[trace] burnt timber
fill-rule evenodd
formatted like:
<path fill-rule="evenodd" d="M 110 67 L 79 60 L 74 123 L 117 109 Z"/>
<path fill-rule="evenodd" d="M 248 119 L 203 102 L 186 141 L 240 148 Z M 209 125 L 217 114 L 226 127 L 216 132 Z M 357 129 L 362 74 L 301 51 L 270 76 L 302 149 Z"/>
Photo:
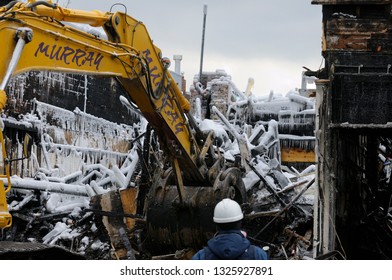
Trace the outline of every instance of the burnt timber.
<path fill-rule="evenodd" d="M 316 255 L 322 255 L 332 251 L 337 251 L 347 259 L 392 259 L 391 194 L 390 166 L 392 131 L 392 78 L 391 74 L 392 56 L 392 34 L 391 29 L 392 1 L 340 0 L 313 0 L 312 4 L 322 5 L 323 19 L 322 54 L 325 60 L 325 69 L 318 82 L 316 109 L 317 118 L 316 129 L 318 152 L 318 166 L 317 173 L 319 196 L 315 211 L 315 235 Z"/>

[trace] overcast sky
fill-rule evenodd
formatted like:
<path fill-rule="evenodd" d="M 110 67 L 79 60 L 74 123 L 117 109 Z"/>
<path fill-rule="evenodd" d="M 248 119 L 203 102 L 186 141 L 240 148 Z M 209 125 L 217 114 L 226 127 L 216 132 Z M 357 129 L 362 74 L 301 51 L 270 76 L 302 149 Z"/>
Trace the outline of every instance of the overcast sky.
<path fill-rule="evenodd" d="M 255 79 L 254 94 L 261 96 L 268 95 L 271 90 L 277 93 L 285 94 L 290 90 L 300 87 L 301 81 L 302 65 L 316 71 L 323 63 L 321 53 L 321 41 L 322 7 L 318 5 L 311 5 L 311 0 L 203 0 L 107 0 L 101 1 L 61 0 L 57 3 L 76 9 L 109 11 L 114 3 L 123 3 L 127 8 L 127 13 L 145 24 L 155 44 L 162 49 L 163 55 L 172 59 L 173 55 L 178 54 L 183 55 L 181 70 L 184 74 L 187 81 L 187 90 L 192 82 L 194 75 L 199 74 L 203 21 L 203 6 L 207 5 L 208 9 L 206 24 L 203 70 L 208 71 L 223 69 L 230 75 L 238 88 L 244 91 L 249 77 Z M 112 11 L 125 10 L 122 6 L 113 6 Z M 174 70 L 174 61 L 172 61 L 172 70 Z"/>

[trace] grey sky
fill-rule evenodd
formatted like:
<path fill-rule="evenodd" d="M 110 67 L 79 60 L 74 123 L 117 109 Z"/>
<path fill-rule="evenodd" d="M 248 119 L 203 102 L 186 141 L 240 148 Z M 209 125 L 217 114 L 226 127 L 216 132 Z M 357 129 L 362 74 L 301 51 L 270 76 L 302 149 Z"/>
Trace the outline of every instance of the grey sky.
<path fill-rule="evenodd" d="M 199 73 L 203 15 L 203 8 L 204 4 L 208 5 L 205 41 L 203 70 L 208 71 L 223 69 L 231 76 L 233 81 L 241 90 L 245 90 L 248 78 L 253 77 L 255 81 L 255 86 L 253 92 L 257 95 L 267 95 L 271 89 L 275 92 L 285 94 L 291 89 L 299 87 L 301 82 L 302 65 L 315 70 L 319 68 L 322 63 L 321 48 L 321 32 L 322 18 L 321 5 L 311 5 L 311 0 L 243 0 L 239 1 L 229 0 L 194 0 L 190 1 L 180 0 L 109 0 L 101 1 L 61 0 L 57 3 L 76 9 L 109 11 L 113 3 L 121 3 L 127 6 L 128 14 L 144 23 L 156 45 L 162 49 L 163 55 L 172 59 L 174 54 L 183 54 L 181 70 L 184 72 L 188 88 L 192 82 L 194 75 Z M 111 11 L 124 10 L 122 6 L 115 6 Z"/>

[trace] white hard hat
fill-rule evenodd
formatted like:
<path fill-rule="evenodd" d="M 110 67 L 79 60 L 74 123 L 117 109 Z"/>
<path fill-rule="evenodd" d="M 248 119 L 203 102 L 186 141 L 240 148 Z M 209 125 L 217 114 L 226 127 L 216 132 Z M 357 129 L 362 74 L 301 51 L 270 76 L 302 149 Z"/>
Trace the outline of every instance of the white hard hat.
<path fill-rule="evenodd" d="M 214 210 L 214 214 L 213 221 L 216 223 L 229 223 L 239 221 L 243 219 L 243 214 L 240 205 L 235 201 L 228 198 L 225 198 L 216 205 Z"/>

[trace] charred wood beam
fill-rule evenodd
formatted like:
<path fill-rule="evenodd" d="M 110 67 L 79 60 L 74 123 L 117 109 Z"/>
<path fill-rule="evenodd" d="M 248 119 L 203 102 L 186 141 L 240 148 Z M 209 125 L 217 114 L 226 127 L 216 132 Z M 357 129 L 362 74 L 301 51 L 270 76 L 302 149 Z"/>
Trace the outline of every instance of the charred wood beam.
<path fill-rule="evenodd" d="M 313 178 L 301 191 L 291 202 L 280 211 L 277 215 L 260 230 L 253 238 L 256 238 L 267 228 L 279 217 L 294 205 L 294 204 L 313 184 L 315 182 L 315 178 Z"/>
<path fill-rule="evenodd" d="M 274 216 L 278 214 L 279 214 L 280 211 L 278 210 L 273 210 L 269 211 L 265 211 L 249 214 L 245 215 L 245 219 L 249 219 L 249 220 L 261 217 L 270 216 Z"/>
<path fill-rule="evenodd" d="M 309 240 L 303 236 L 300 235 L 294 231 L 288 228 L 286 228 L 285 231 L 288 235 L 293 236 L 293 237 L 302 241 L 307 245 L 310 246 L 311 244 L 310 240 Z"/>
<path fill-rule="evenodd" d="M 127 213 L 110 211 L 106 211 L 95 209 L 84 209 L 83 212 L 92 212 L 96 215 L 111 217 L 116 217 L 131 218 L 140 223 L 146 224 L 144 223 L 146 223 L 145 217 L 142 216 L 138 214 L 131 214 Z"/>
<path fill-rule="evenodd" d="M 292 183 L 287 186 L 281 190 L 276 192 L 278 193 L 276 194 L 281 194 L 289 191 L 306 183 L 310 181 L 307 180 L 302 180 L 295 183 Z M 296 177 L 298 178 L 302 176 L 308 176 L 314 173 L 309 173 L 309 174 L 298 176 Z"/>
<path fill-rule="evenodd" d="M 286 207 L 287 205 L 277 193 L 275 190 L 265 178 L 265 177 L 261 175 L 253 165 L 248 161 L 247 160 L 248 165 L 251 169 L 260 179 L 264 184 L 270 193 L 274 195 L 274 196 L 282 206 Z"/>
<path fill-rule="evenodd" d="M 329 128 L 335 128 L 354 129 L 356 130 L 361 129 L 369 129 L 373 130 L 382 129 L 391 129 L 392 127 L 392 123 L 390 122 L 389 122 L 385 124 L 376 124 L 372 123 L 368 124 L 362 124 L 338 123 L 334 123 L 329 125 Z"/>

